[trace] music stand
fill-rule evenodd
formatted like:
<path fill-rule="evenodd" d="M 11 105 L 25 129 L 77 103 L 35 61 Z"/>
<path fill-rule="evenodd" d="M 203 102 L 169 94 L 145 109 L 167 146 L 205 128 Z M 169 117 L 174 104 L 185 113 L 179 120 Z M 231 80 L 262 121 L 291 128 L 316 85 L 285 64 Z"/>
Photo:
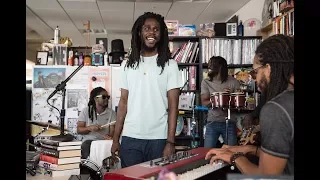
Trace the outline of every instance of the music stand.
<path fill-rule="evenodd" d="M 52 136 L 51 139 L 55 141 L 65 142 L 72 141 L 74 138 L 74 136 L 70 134 L 65 134 L 64 126 L 65 114 L 65 101 L 66 91 L 65 86 L 66 88 L 66 84 L 84 65 L 83 63 L 77 67 L 66 79 L 56 86 L 55 90 L 51 93 L 47 99 L 47 101 L 53 97 L 58 91 L 62 91 L 62 107 L 60 113 L 60 135 Z M 49 102 L 48 104 L 50 105 Z"/>

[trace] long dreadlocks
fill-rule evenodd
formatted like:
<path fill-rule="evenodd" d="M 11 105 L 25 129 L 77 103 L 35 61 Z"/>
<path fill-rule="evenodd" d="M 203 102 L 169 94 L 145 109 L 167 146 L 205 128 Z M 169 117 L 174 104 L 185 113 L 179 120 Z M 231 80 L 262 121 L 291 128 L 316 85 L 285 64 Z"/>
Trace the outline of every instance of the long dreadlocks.
<path fill-rule="evenodd" d="M 262 65 L 270 64 L 271 68 L 270 82 L 267 88 L 267 93 L 266 95 L 267 101 L 271 99 L 276 96 L 283 91 L 288 88 L 288 84 L 295 85 L 290 82 L 290 78 L 293 74 L 294 77 L 294 38 L 280 34 L 278 35 L 274 35 L 264 40 L 257 48 L 255 53 L 258 57 L 261 64 Z"/>
<path fill-rule="evenodd" d="M 157 66 L 160 67 L 161 65 L 162 70 L 160 74 L 164 71 L 165 63 L 169 61 L 171 54 L 168 46 L 169 42 L 168 33 L 167 27 L 164 21 L 164 17 L 158 14 L 157 14 L 150 12 L 146 12 L 137 19 L 134 24 L 132 28 L 132 32 L 131 46 L 132 50 L 129 56 L 129 59 L 126 64 L 126 67 L 136 68 L 138 67 L 141 60 L 140 57 L 141 49 L 143 41 L 141 40 L 142 28 L 142 27 L 147 19 L 154 19 L 159 22 L 160 26 L 160 39 L 158 43 L 156 44 L 157 46 L 158 55 L 157 60 Z"/>
<path fill-rule="evenodd" d="M 97 119 L 96 106 L 95 100 L 94 98 L 102 92 L 106 91 L 105 89 L 101 87 L 96 87 L 98 88 L 94 88 L 90 93 L 90 98 L 88 104 L 89 109 L 88 107 L 89 120 L 90 118 L 93 123 L 93 115 L 95 115 L 95 119 Z"/>
<path fill-rule="evenodd" d="M 214 77 L 218 75 L 220 73 L 221 84 L 228 80 L 228 68 L 226 60 L 223 57 L 219 56 L 212 56 L 209 61 L 209 69 L 211 69 L 211 70 L 208 74 L 209 80 L 212 81 Z"/>

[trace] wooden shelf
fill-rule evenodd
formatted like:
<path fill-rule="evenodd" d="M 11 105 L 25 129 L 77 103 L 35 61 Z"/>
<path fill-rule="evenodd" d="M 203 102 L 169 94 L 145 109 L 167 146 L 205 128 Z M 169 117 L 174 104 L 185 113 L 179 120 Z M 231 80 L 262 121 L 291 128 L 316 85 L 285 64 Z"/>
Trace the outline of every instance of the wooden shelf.
<path fill-rule="evenodd" d="M 252 64 L 230 64 L 229 63 L 228 68 L 248 68 L 252 67 Z M 208 68 L 208 64 L 207 63 L 203 63 L 203 68 Z"/>
<path fill-rule="evenodd" d="M 270 23 L 259 30 L 261 32 L 267 32 L 273 29 L 273 23 L 272 22 Z"/>
<path fill-rule="evenodd" d="M 208 37 L 199 37 L 202 38 L 206 39 L 204 38 L 213 39 L 221 39 L 219 38 L 224 39 L 238 39 L 236 40 L 243 39 L 260 39 L 263 37 L 259 36 L 215 36 L 210 38 Z"/>
<path fill-rule="evenodd" d="M 172 41 L 190 41 L 192 42 L 199 41 L 199 37 L 195 36 L 169 36 L 169 40 Z"/>
<path fill-rule="evenodd" d="M 198 63 L 178 63 L 178 66 L 197 66 L 200 64 Z"/>
<path fill-rule="evenodd" d="M 181 90 L 182 93 L 190 92 L 194 92 L 195 93 L 200 92 L 200 90 Z"/>
<path fill-rule="evenodd" d="M 258 30 L 257 31 L 257 35 L 262 36 L 262 39 L 265 39 L 274 33 L 273 30 L 273 22 L 280 18 L 281 18 L 294 11 L 294 8 L 287 8 L 281 12 L 284 12 L 281 15 L 269 20 L 270 22 L 266 25 Z"/>

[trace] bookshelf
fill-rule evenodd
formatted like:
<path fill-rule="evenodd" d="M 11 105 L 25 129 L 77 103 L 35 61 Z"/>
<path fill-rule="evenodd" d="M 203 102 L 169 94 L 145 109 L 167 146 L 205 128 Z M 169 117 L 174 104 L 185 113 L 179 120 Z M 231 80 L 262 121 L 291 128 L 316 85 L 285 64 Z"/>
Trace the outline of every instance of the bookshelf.
<path fill-rule="evenodd" d="M 279 15 L 275 18 L 269 19 L 269 23 L 257 31 L 257 35 L 262 36 L 262 39 L 265 39 L 270 36 L 277 34 L 282 34 L 290 36 L 294 36 L 294 3 L 292 0 L 289 4 L 288 1 L 283 1 L 280 5 Z"/>
<path fill-rule="evenodd" d="M 172 53 L 172 58 L 178 62 L 179 69 L 182 70 L 194 67 L 196 71 L 195 74 L 195 88 L 193 89 L 184 88 L 181 93 L 195 93 L 195 105 L 201 105 L 201 99 L 200 95 L 201 89 L 201 84 L 203 77 L 204 70 L 208 68 L 208 61 L 213 55 L 217 56 L 221 56 L 227 59 L 230 68 L 251 68 L 253 60 L 255 50 L 257 46 L 262 40 L 262 36 L 216 36 L 211 38 L 194 36 L 190 37 L 182 36 L 169 36 L 170 43 L 169 46 L 170 50 Z M 199 137 L 194 138 L 189 135 L 185 136 L 185 135 L 176 136 L 176 140 L 178 145 L 191 146 L 191 141 L 195 140 L 199 142 L 199 146 L 204 146 L 203 135 L 204 121 L 203 117 L 204 113 L 195 111 L 195 117 L 198 127 L 197 135 L 198 133 Z M 189 53 L 187 51 L 182 53 L 181 57 L 177 59 L 178 53 L 176 49 L 182 48 L 184 46 L 188 46 L 188 43 L 192 43 L 195 46 L 189 45 L 192 47 Z M 186 118 L 192 118 L 192 111 L 182 110 L 181 115 Z M 192 51 L 194 47 L 199 48 L 198 53 L 194 53 L 194 57 L 192 60 Z M 189 60 L 185 57 L 183 61 L 183 57 L 182 59 L 184 53 L 191 54 Z M 230 54 L 233 54 L 236 48 L 237 55 L 231 56 Z M 238 47 L 232 46 L 235 42 L 239 45 L 236 46 Z M 236 62 L 231 58 L 237 58 Z M 220 49 L 217 52 L 214 48 Z M 197 46 L 193 43 L 198 43 Z M 250 42 L 256 42 L 251 44 Z M 227 44 L 228 46 L 224 46 Z M 225 55 L 229 54 L 229 56 Z"/>

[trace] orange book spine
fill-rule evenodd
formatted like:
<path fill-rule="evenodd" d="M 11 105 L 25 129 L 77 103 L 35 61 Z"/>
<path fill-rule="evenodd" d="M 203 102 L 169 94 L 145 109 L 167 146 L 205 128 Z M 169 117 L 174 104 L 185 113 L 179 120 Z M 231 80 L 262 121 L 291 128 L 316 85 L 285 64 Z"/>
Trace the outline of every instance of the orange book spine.
<path fill-rule="evenodd" d="M 58 164 L 58 158 L 46 155 L 42 154 L 40 154 L 40 160 L 43 161 L 48 162 L 54 164 Z"/>

